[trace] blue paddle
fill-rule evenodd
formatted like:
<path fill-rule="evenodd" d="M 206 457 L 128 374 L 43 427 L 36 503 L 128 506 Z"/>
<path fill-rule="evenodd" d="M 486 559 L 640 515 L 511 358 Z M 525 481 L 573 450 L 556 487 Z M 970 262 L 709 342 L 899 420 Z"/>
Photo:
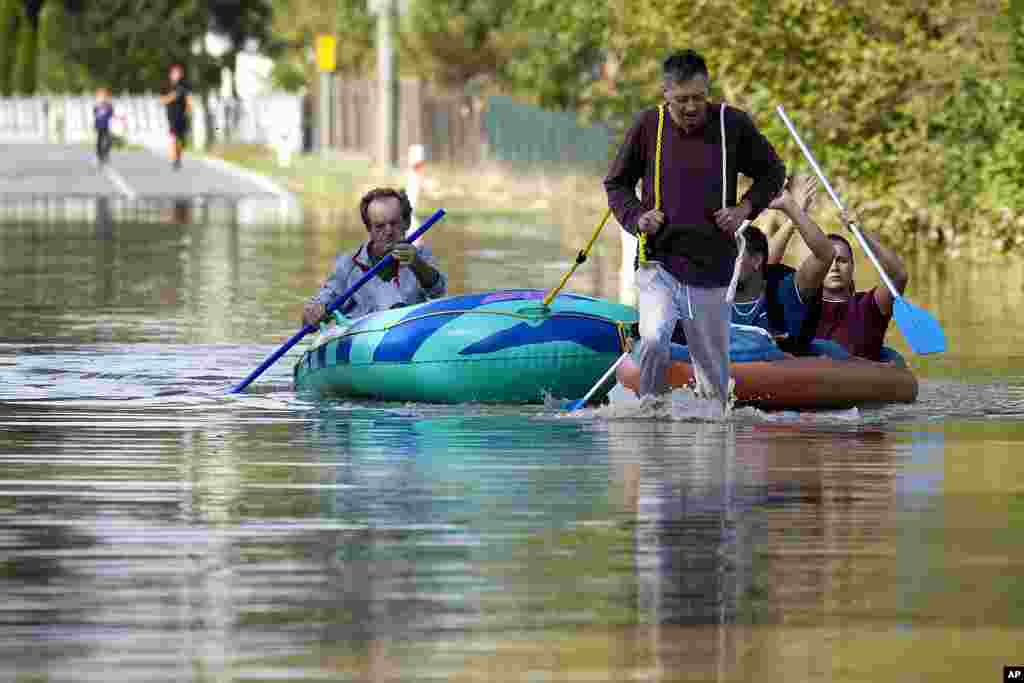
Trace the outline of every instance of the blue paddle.
<path fill-rule="evenodd" d="M 253 381 L 306 335 L 317 330 L 319 325 L 306 325 L 273 353 L 240 383 L 231 389 L 230 393 L 240 393 Z M 393 256 L 389 253 L 370 269 L 354 284 L 328 306 L 325 310 L 325 316 L 331 313 L 347 301 L 358 290 L 381 270 L 393 261 Z M 412 243 L 421 236 L 445 215 L 445 210 L 439 209 L 418 229 L 402 241 Z"/>
<path fill-rule="evenodd" d="M 931 314 L 905 300 L 897 290 L 854 222 L 849 227 L 879 273 L 884 283 L 894 298 L 893 312 L 896 323 L 912 350 L 919 354 L 940 353 L 946 351 L 946 339 L 942 327 Z M 826 178 L 809 150 L 805 145 L 781 106 L 777 105 L 777 112 L 840 211 L 845 212 L 843 205 Z"/>

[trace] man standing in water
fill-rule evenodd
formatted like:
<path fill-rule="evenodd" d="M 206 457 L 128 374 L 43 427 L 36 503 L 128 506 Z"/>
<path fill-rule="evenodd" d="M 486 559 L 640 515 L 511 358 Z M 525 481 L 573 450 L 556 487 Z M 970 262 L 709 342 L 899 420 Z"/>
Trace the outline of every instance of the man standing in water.
<path fill-rule="evenodd" d="M 668 393 L 666 372 L 670 363 L 670 341 L 677 322 L 681 322 L 688 343 L 699 395 L 724 403 L 728 402 L 730 305 L 727 295 L 738 255 L 735 234 L 745 221 L 754 219 L 782 189 L 786 174 L 783 163 L 746 113 L 722 103 L 709 103 L 710 78 L 704 59 L 692 49 L 670 55 L 663 63 L 663 91 L 666 103 L 640 113 L 629 130 L 604 182 L 609 204 L 623 228 L 639 237 L 636 277 L 641 340 L 639 396 L 643 399 Z M 754 180 L 739 204 L 735 201 L 738 172 Z M 642 178 L 642 199 L 636 198 L 635 187 Z"/>
<path fill-rule="evenodd" d="M 165 104 L 171 140 L 170 156 L 173 170 L 181 169 L 181 159 L 186 137 L 190 126 L 190 116 L 193 109 L 193 103 L 191 91 L 184 79 L 184 68 L 180 65 L 176 64 L 171 67 L 169 72 L 170 86 L 170 91 L 161 96 L 161 101 Z"/>

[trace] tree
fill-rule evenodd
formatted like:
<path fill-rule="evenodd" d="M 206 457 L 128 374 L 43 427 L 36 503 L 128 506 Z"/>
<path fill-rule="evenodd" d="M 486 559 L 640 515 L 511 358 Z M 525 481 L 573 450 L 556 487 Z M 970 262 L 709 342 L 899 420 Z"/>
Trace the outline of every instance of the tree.
<path fill-rule="evenodd" d="M 250 41 L 256 43 L 264 53 L 272 56 L 280 52 L 281 42 L 272 39 L 271 28 L 273 9 L 268 0 L 211 0 L 207 3 L 210 21 L 210 30 L 227 38 L 230 45 L 229 51 L 221 60 L 222 65 L 230 68 L 233 72 L 237 71 L 237 58 L 239 53 L 246 49 Z"/>
<path fill-rule="evenodd" d="M 0 96 L 10 96 L 12 92 L 14 70 L 17 58 L 18 28 L 22 10 L 20 0 L 0 0 Z"/>
<path fill-rule="evenodd" d="M 35 93 L 37 81 L 37 56 L 38 36 L 37 27 L 26 16 L 19 23 L 17 36 L 16 57 L 11 82 L 11 89 L 15 94 L 26 95 L 31 95 Z"/>
<path fill-rule="evenodd" d="M 272 24 L 274 36 L 280 47 L 274 76 L 277 84 L 294 91 L 300 82 L 312 82 L 316 77 L 315 68 L 307 54 L 313 48 L 315 37 L 320 34 L 334 34 L 337 39 L 336 57 L 337 71 L 343 74 L 363 76 L 375 63 L 373 46 L 374 20 L 367 8 L 367 0 L 339 0 L 327 3 L 310 0 L 274 0 L 272 4 L 273 16 Z"/>
<path fill-rule="evenodd" d="M 502 61 L 498 76 L 516 92 L 528 95 L 543 107 L 566 110 L 576 110 L 593 96 L 590 89 L 600 78 L 605 59 L 609 11 L 606 4 L 582 0 L 521 0 L 512 4 L 507 23 L 496 42 L 503 46 L 507 55 Z"/>
<path fill-rule="evenodd" d="M 93 85 L 106 85 L 116 91 L 145 92 L 164 88 L 168 66 L 176 62 L 186 66 L 189 79 L 200 92 L 213 88 L 219 80 L 221 66 L 233 63 L 234 56 L 253 37 L 264 47 L 273 46 L 269 29 L 270 0 L 205 1 L 201 0 L 93 0 L 87 3 L 71 3 L 67 8 L 64 52 L 68 61 L 85 68 Z M 228 36 L 234 48 L 222 59 L 215 58 L 201 49 L 194 55 L 193 44 L 202 46 L 204 38 L 209 31 L 218 31 Z M 130 21 L 111 21 L 111 17 L 131 17 Z"/>
<path fill-rule="evenodd" d="M 518 11 L 516 2 L 493 2 L 489 0 L 419 0 L 412 3 L 405 24 L 409 29 L 403 32 L 402 46 L 409 58 L 402 61 L 415 65 L 418 74 L 447 86 L 462 86 L 471 81 L 495 82 L 500 79 L 511 52 L 515 47 L 504 29 Z"/>

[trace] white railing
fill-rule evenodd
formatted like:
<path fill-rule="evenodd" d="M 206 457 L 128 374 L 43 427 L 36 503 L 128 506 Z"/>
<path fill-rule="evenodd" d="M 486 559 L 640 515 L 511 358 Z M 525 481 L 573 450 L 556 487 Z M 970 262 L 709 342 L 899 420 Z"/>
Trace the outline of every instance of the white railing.
<path fill-rule="evenodd" d="M 47 136 L 45 99 L 33 97 L 12 97 L 8 98 L 0 98 L 0 142 L 17 142 L 21 141 L 32 142 L 45 141 Z"/>
<path fill-rule="evenodd" d="M 300 151 L 302 139 L 302 106 L 300 96 L 282 93 L 272 93 L 251 98 L 234 100 L 214 96 L 209 98 L 210 116 L 205 115 L 206 104 L 198 97 L 193 101 L 196 107 L 192 117 L 192 131 L 194 144 L 201 149 L 212 139 L 273 146 L 282 154 L 290 155 Z M 95 137 L 92 108 L 96 101 L 91 96 L 49 95 L 45 96 L 0 98 L 0 143 L 35 142 L 68 143 L 91 142 Z M 130 143 L 164 150 L 168 137 L 168 126 L 164 106 L 156 94 L 116 96 L 113 100 L 116 115 L 124 118 L 124 138 Z M 213 131 L 207 131 L 207 117 L 213 123 Z"/>

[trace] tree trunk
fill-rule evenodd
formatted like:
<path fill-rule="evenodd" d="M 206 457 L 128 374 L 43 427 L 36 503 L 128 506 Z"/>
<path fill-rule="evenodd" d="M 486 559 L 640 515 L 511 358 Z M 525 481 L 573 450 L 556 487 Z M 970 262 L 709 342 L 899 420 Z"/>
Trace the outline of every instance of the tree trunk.
<path fill-rule="evenodd" d="M 37 26 L 23 16 L 23 20 L 19 22 L 16 57 L 13 82 L 13 89 L 16 93 L 26 96 L 34 94 L 36 90 L 37 80 L 37 59 L 38 37 Z"/>
<path fill-rule="evenodd" d="M 10 96 L 13 92 L 13 84 L 14 70 L 17 56 L 18 34 L 18 28 L 22 12 L 20 0 L 0 0 L 0 96 Z"/>

